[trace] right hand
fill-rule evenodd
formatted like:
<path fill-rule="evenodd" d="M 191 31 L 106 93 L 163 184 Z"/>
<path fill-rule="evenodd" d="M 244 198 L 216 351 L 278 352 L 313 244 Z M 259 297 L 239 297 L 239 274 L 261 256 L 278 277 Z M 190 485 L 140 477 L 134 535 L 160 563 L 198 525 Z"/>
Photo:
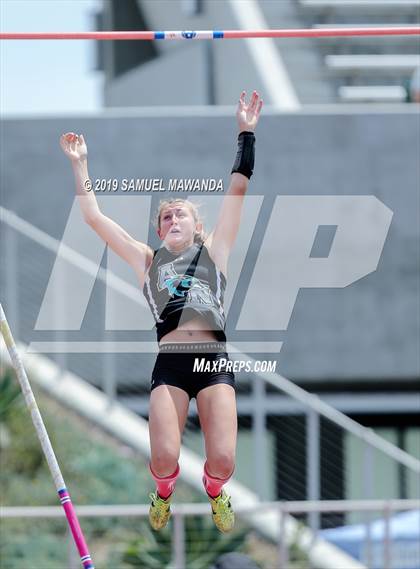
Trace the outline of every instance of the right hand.
<path fill-rule="evenodd" d="M 72 132 L 64 134 L 60 137 L 60 144 L 63 151 L 66 155 L 72 162 L 88 158 L 87 157 L 87 146 L 84 139 L 83 135 L 78 135 Z"/>
<path fill-rule="evenodd" d="M 248 131 L 254 132 L 258 122 L 263 102 L 259 94 L 254 90 L 248 104 L 246 102 L 246 95 L 245 91 L 242 91 L 239 101 L 236 114 L 238 123 L 239 131 Z"/>

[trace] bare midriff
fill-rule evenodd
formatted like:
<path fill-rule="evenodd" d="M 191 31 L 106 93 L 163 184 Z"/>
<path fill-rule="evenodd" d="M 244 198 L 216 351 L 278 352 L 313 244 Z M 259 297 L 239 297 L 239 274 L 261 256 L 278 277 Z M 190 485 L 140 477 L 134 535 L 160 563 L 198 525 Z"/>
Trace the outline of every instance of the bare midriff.
<path fill-rule="evenodd" d="M 172 343 L 177 342 L 187 343 L 215 341 L 217 338 L 214 332 L 203 318 L 198 316 L 180 325 L 175 329 L 163 336 L 160 341 L 160 344 Z"/>

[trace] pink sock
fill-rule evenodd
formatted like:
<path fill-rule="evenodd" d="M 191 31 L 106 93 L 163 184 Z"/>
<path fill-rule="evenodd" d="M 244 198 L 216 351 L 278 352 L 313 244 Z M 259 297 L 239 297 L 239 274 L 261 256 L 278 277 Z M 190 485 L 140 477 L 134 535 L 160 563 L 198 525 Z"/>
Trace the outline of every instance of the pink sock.
<path fill-rule="evenodd" d="M 214 477 L 209 474 L 207 468 L 207 461 L 204 465 L 203 483 L 206 491 L 208 495 L 212 498 L 214 498 L 220 495 L 222 487 L 227 483 L 232 476 L 233 472 L 226 478 L 223 479 Z"/>
<path fill-rule="evenodd" d="M 177 464 L 177 467 L 173 474 L 165 477 L 160 477 L 156 475 L 153 471 L 150 462 L 149 464 L 149 468 L 153 478 L 156 483 L 158 493 L 161 498 L 165 500 L 172 494 L 175 488 L 176 480 L 179 475 L 180 471 L 179 464 Z"/>

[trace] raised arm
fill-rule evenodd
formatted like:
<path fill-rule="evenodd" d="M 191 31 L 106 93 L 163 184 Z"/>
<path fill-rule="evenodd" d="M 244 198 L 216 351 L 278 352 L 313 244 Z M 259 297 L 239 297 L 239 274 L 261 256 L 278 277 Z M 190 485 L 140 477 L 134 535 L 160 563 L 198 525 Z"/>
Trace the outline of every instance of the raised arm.
<path fill-rule="evenodd" d="M 254 143 L 255 139 L 254 132 L 258 122 L 262 105 L 262 100 L 258 93 L 254 90 L 248 105 L 246 101 L 246 94 L 243 90 L 240 97 L 236 113 L 239 131 L 238 140 L 238 151 L 232 171 L 229 188 L 223 200 L 217 223 L 214 229 L 206 241 L 211 257 L 222 272 L 226 275 L 228 258 L 238 233 L 244 197 L 246 193 L 254 164 Z"/>
<path fill-rule="evenodd" d="M 154 253 L 147 245 L 136 240 L 127 233 L 123 228 L 101 212 L 94 192 L 92 188 L 88 172 L 87 155 L 87 146 L 83 136 L 72 133 L 62 134 L 60 141 L 60 145 L 66 156 L 70 159 L 74 173 L 77 197 L 84 219 L 92 228 L 113 250 L 133 267 L 143 284 L 144 274 L 152 259 Z"/>

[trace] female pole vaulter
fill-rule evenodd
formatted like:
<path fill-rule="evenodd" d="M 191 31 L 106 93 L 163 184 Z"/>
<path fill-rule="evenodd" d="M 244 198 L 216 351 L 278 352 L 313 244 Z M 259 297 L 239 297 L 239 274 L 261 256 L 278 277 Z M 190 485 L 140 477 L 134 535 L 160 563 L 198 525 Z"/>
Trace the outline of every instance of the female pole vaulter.
<path fill-rule="evenodd" d="M 78 198 L 84 219 L 105 242 L 134 269 L 155 319 L 159 351 L 152 375 L 149 415 L 149 429 L 151 449 L 150 472 L 156 484 L 156 491 L 150 494 L 151 502 L 149 517 L 151 525 L 156 531 L 165 527 L 170 516 L 170 504 L 180 470 L 178 462 L 182 435 L 187 418 L 190 398 L 196 397 L 199 418 L 205 441 L 206 459 L 203 470 L 203 483 L 211 505 L 214 523 L 221 532 L 229 532 L 234 526 L 234 515 L 230 500 L 223 487 L 234 472 L 237 431 L 237 419 L 234 375 L 228 366 L 229 358 L 226 352 L 225 319 L 223 301 L 229 256 L 239 228 L 242 206 L 254 165 L 255 132 L 263 102 L 255 90 L 247 104 L 245 91 L 241 93 L 236 113 L 239 132 L 237 154 L 232 170 L 229 188 L 223 200 L 216 227 L 206 236 L 197 209 L 189 200 L 178 199 L 161 202 L 157 216 L 157 233 L 163 244 L 157 251 L 131 237 L 124 229 L 100 211 L 94 192 L 88 190 L 87 146 L 83 136 L 72 133 L 63 134 L 60 139 L 61 148 L 72 163 Z M 206 365 L 199 371 L 194 371 L 194 362 L 197 356 L 205 357 Z"/>

